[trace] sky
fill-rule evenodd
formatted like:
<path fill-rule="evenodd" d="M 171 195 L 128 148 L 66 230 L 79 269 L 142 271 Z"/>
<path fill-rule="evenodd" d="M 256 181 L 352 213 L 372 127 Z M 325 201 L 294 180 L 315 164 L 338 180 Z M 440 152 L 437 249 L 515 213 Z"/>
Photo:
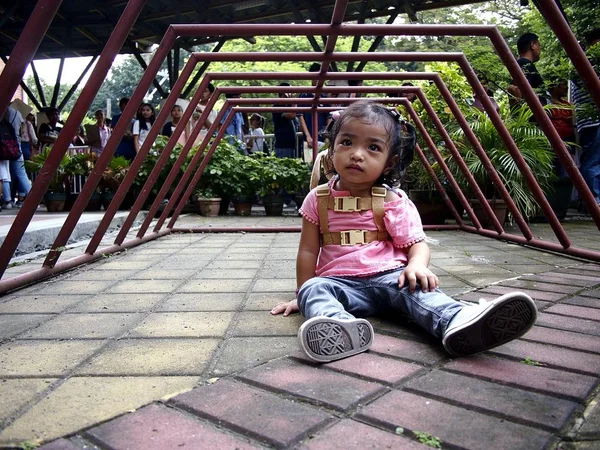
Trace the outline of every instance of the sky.
<path fill-rule="evenodd" d="M 83 57 L 79 58 L 66 58 L 62 74 L 61 83 L 71 85 L 76 81 L 91 59 L 91 57 Z M 41 79 L 42 79 L 49 84 L 54 85 L 57 76 L 60 59 L 48 59 L 46 60 L 38 60 L 34 62 L 36 70 Z M 28 66 L 24 78 L 34 75 L 30 66 Z M 119 62 L 125 55 L 117 55 L 114 62 Z M 93 69 L 93 66 L 88 72 L 82 83 L 84 83 Z"/>

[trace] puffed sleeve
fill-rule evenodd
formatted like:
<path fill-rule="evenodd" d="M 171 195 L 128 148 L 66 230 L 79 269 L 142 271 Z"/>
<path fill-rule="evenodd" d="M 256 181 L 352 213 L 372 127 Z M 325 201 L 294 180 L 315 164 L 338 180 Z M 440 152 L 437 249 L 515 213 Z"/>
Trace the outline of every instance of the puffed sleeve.
<path fill-rule="evenodd" d="M 426 238 L 421 221 L 420 216 L 413 202 L 409 200 L 406 194 L 401 191 L 399 200 L 385 203 L 385 215 L 384 220 L 386 228 L 391 237 L 395 246 L 401 248 L 409 247 L 418 242 L 422 241 Z"/>
<path fill-rule="evenodd" d="M 319 225 L 318 204 L 316 193 L 316 189 L 312 189 L 306 197 L 302 204 L 301 208 L 299 209 L 299 213 L 307 220 L 315 225 Z"/>

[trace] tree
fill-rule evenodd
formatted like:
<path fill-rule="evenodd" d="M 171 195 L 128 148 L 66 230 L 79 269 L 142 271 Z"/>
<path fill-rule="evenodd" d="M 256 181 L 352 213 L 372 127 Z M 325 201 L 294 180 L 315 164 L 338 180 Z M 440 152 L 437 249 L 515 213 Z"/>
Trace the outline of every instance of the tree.
<path fill-rule="evenodd" d="M 40 82 L 46 103 L 49 104 L 52 98 L 54 90 L 54 86 L 47 83 L 42 79 L 40 79 Z M 70 112 L 82 89 L 78 89 L 73 95 L 67 103 L 63 109 L 64 112 Z M 38 95 L 38 91 L 36 86 L 35 81 L 33 76 L 30 76 L 25 79 L 25 83 L 34 95 Z M 58 103 L 60 103 L 64 97 L 66 93 L 70 90 L 71 86 L 66 84 L 61 84 L 60 87 L 58 99 Z"/>

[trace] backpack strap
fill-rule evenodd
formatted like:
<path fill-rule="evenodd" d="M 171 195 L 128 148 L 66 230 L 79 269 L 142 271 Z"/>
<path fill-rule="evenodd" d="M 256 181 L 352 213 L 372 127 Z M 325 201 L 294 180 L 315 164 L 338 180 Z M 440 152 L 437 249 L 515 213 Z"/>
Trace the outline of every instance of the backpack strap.
<path fill-rule="evenodd" d="M 318 203 L 318 210 L 319 222 L 321 230 L 322 240 L 323 240 L 322 245 L 329 245 L 333 244 L 333 239 L 328 226 L 328 203 L 330 196 L 330 190 L 328 184 L 323 184 L 316 187 L 316 192 Z"/>
<path fill-rule="evenodd" d="M 371 191 L 372 199 L 372 207 L 374 220 L 378 230 L 378 232 L 381 236 L 379 240 L 383 240 L 387 239 L 387 233 L 385 229 L 384 218 L 385 213 L 384 208 L 384 201 L 388 191 L 383 187 L 380 186 L 376 187 L 372 187 Z"/>

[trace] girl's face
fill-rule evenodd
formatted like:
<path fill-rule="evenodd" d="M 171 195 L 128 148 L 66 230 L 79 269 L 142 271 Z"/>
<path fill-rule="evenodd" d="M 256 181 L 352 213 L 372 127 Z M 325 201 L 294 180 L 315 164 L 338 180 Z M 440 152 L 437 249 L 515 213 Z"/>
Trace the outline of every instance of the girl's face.
<path fill-rule="evenodd" d="M 105 120 L 104 112 L 100 111 L 95 114 L 95 117 L 98 122 L 104 122 Z"/>
<path fill-rule="evenodd" d="M 251 119 L 250 122 L 250 126 L 253 128 L 259 128 L 260 126 L 260 120 L 258 119 Z"/>
<path fill-rule="evenodd" d="M 368 123 L 358 119 L 350 118 L 343 124 L 335 138 L 332 157 L 334 167 L 340 178 L 340 186 L 341 190 L 364 189 L 370 188 L 375 183 L 390 164 L 390 150 L 388 133 L 383 125 L 376 123 Z"/>
<path fill-rule="evenodd" d="M 145 105 L 146 106 L 142 106 L 141 110 L 141 114 L 145 119 L 149 119 L 152 115 L 152 110 L 149 106 Z"/>
<path fill-rule="evenodd" d="M 174 118 L 181 118 L 183 114 L 181 107 L 174 107 L 171 112 L 171 116 Z"/>
<path fill-rule="evenodd" d="M 206 102 L 207 101 L 208 101 L 211 95 L 210 89 L 206 88 L 203 93 L 202 96 L 202 101 Z"/>

